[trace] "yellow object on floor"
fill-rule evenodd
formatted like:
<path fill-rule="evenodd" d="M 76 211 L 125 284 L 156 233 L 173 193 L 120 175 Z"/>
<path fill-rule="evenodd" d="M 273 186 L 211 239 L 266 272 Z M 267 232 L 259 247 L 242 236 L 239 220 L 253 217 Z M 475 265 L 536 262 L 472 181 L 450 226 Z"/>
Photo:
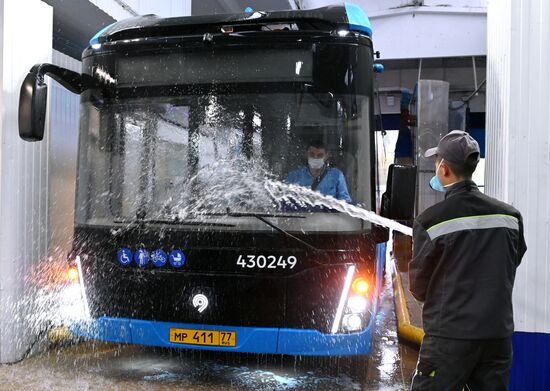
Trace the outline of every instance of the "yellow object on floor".
<path fill-rule="evenodd" d="M 424 336 L 424 331 L 420 328 L 411 324 L 409 312 L 407 305 L 404 291 L 399 273 L 393 264 L 392 282 L 393 280 L 394 295 L 398 328 L 398 333 L 399 337 L 416 344 L 420 346 Z"/>

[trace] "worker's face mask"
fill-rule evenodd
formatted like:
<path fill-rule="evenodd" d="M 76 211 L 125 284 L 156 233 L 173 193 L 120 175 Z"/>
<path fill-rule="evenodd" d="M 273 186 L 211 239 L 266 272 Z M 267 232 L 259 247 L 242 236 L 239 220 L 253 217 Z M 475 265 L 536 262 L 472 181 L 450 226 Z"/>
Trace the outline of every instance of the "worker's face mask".
<path fill-rule="evenodd" d="M 308 164 L 311 169 L 317 170 L 322 169 L 325 164 L 325 159 L 323 158 L 315 158 L 309 157 L 308 160 Z"/>
<path fill-rule="evenodd" d="M 444 159 L 442 159 L 438 165 L 436 169 L 435 174 L 430 181 L 430 187 L 435 190 L 441 192 L 446 192 L 446 188 L 451 186 L 458 182 L 454 182 L 447 185 L 443 185 L 437 175 L 438 172 Z"/>
<path fill-rule="evenodd" d="M 438 165 L 436 169 L 435 174 L 431 179 L 429 183 L 431 188 L 437 191 L 442 192 L 446 192 L 445 186 L 443 185 L 437 175 L 438 171 L 443 161 L 443 158 Z"/>

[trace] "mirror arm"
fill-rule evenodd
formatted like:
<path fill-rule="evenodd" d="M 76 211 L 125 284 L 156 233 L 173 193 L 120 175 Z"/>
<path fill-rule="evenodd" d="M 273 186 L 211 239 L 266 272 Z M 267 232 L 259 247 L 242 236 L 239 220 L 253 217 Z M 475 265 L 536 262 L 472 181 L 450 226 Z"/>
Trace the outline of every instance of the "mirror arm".
<path fill-rule="evenodd" d="M 91 88 L 95 85 L 93 78 L 88 75 L 79 73 L 48 63 L 34 65 L 30 72 L 35 74 L 39 85 L 44 85 L 44 76 L 47 75 L 56 81 L 68 90 L 76 94 L 80 94 L 84 91 Z"/>

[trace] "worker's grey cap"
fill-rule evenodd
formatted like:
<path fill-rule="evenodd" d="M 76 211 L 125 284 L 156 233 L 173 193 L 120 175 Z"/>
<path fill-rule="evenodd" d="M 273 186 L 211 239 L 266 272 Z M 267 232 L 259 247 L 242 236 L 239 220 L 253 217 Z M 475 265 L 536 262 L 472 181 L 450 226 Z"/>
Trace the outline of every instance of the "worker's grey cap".
<path fill-rule="evenodd" d="M 438 146 L 427 150 L 424 155 L 426 157 L 439 156 L 451 163 L 462 165 L 471 160 L 472 155 L 477 154 L 476 159 L 479 162 L 480 150 L 479 145 L 476 140 L 471 137 L 467 132 L 460 130 L 453 130 L 442 138 L 439 142 Z"/>

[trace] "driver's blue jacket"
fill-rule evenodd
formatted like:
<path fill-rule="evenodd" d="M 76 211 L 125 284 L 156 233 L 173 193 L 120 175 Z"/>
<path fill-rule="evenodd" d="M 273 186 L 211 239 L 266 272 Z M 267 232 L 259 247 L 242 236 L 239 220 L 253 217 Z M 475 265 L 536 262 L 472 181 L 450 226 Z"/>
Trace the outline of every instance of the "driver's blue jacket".
<path fill-rule="evenodd" d="M 331 196 L 337 199 L 346 201 L 349 203 L 353 202 L 350 195 L 349 195 L 345 178 L 343 173 L 339 170 L 329 166 L 326 173 L 319 184 L 316 190 L 317 191 L 324 195 Z M 296 184 L 306 187 L 311 188 L 311 187 L 315 178 L 310 174 L 308 166 L 305 166 L 290 172 L 287 177 L 287 183 Z"/>

